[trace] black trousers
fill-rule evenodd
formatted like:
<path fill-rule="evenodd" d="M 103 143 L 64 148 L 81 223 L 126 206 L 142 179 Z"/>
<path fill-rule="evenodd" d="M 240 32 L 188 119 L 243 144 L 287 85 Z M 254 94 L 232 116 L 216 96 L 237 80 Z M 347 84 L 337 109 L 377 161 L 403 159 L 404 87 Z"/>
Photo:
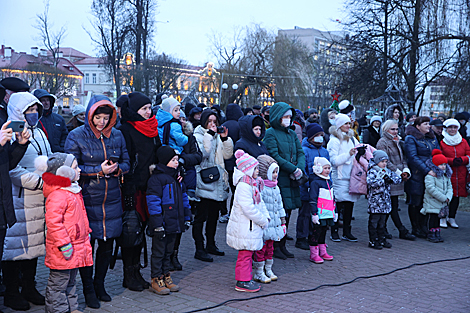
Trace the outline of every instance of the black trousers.
<path fill-rule="evenodd" d="M 426 225 L 428 230 L 430 230 L 434 228 L 440 228 L 440 222 L 438 216 L 438 214 L 428 213 L 427 213 L 425 217 Z"/>
<path fill-rule="evenodd" d="M 399 214 L 398 210 L 399 206 L 399 196 L 391 196 L 391 206 L 392 208 L 390 214 L 386 216 L 385 230 L 390 216 L 395 226 L 399 231 L 401 233 L 405 231 L 406 229 L 402 223 Z"/>
<path fill-rule="evenodd" d="M 23 290 L 35 287 L 35 279 L 37 267 L 38 258 L 28 260 L 6 261 L 2 261 L 2 266 L 4 277 L 4 282 L 6 289 L 5 296 L 17 294 L 19 293 L 19 275 L 21 271 L 22 276 L 21 283 Z"/>
<path fill-rule="evenodd" d="M 307 238 L 309 235 L 309 224 L 311 223 L 310 218 L 310 205 L 309 201 L 302 201 L 302 206 L 299 210 L 299 211 L 296 228 L 296 237 L 297 239 L 302 238 Z"/>
<path fill-rule="evenodd" d="M 152 238 L 152 243 L 151 266 L 151 279 L 170 273 L 169 272 L 171 266 L 170 257 L 174 250 L 174 246 L 176 238 L 176 234 L 166 234 L 161 240 L 156 238 Z"/>
<path fill-rule="evenodd" d="M 408 208 L 408 212 L 413 231 L 414 232 L 418 230 L 422 230 L 421 231 L 426 233 L 427 229 L 425 220 L 425 216 L 420 213 L 421 208 L 422 210 L 422 205 L 418 206 L 409 204 Z"/>
<path fill-rule="evenodd" d="M 385 238 L 385 224 L 386 218 L 388 214 L 382 213 L 370 213 L 369 216 L 368 228 L 369 236 L 369 240 L 372 241 Z"/>
<path fill-rule="evenodd" d="M 215 245 L 215 238 L 217 223 L 219 217 L 219 213 L 226 201 L 216 201 L 211 199 L 201 198 L 201 201 L 197 204 L 196 209 L 196 213 L 194 219 L 192 230 L 192 234 L 196 245 L 196 249 L 200 250 L 204 249 L 204 242 L 203 231 L 204 223 L 206 223 L 205 231 L 207 243 L 207 245 Z"/>
<path fill-rule="evenodd" d="M 93 266 L 81 267 L 79 270 L 82 281 L 83 287 L 83 293 L 88 294 L 95 291 L 94 290 L 93 284 L 100 285 L 104 285 L 104 281 L 111 261 L 113 249 L 114 241 L 114 237 L 105 241 L 101 239 L 97 239 L 98 245 L 96 252 L 96 256 L 94 264 L 95 270 L 94 280 L 93 277 Z M 95 239 L 91 239 L 91 244 L 93 253 L 94 255 L 94 251 Z"/>
<path fill-rule="evenodd" d="M 319 244 L 325 244 L 326 232 L 327 232 L 328 226 L 322 226 L 317 224 L 313 224 L 311 221 L 310 226 L 308 240 L 310 246 L 316 246 Z"/>
<path fill-rule="evenodd" d="M 346 201 L 342 201 L 344 202 L 336 202 L 338 214 L 339 214 L 339 212 L 343 211 L 343 235 L 349 234 L 351 231 L 351 223 L 354 205 L 354 202 Z M 331 227 L 332 234 L 334 232 L 338 232 L 338 221 L 334 224 L 336 225 Z"/>
<path fill-rule="evenodd" d="M 449 204 L 449 218 L 455 218 L 457 210 L 459 206 L 459 197 L 457 197 L 453 196 L 452 199 Z"/>

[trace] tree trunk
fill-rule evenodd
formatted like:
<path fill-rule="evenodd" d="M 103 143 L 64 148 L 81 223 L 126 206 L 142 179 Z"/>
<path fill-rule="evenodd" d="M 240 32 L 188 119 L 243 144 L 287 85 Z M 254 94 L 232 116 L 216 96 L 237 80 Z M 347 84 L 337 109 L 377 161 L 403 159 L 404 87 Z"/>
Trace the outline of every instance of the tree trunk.
<path fill-rule="evenodd" d="M 142 91 L 141 72 L 141 50 L 142 44 L 143 24 L 142 26 L 143 18 L 143 9 L 142 0 L 136 0 L 136 14 L 137 12 L 136 21 L 136 48 L 135 55 L 136 69 L 133 80 L 134 90 L 137 91 Z"/>
<path fill-rule="evenodd" d="M 408 93 L 408 99 L 410 102 L 410 110 L 415 110 L 416 103 L 415 94 L 415 90 L 417 82 L 416 72 L 417 68 L 417 64 L 419 44 L 419 30 L 421 18 L 422 4 L 422 0 L 416 0 L 414 11 L 415 12 L 414 17 L 412 35 L 410 53 L 410 69 L 407 81 Z"/>

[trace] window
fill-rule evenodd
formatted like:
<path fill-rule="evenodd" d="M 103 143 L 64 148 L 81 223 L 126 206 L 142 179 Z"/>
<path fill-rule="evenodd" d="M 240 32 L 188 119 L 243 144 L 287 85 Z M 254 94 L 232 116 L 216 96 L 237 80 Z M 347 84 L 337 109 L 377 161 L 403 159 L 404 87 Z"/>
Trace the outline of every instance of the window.
<path fill-rule="evenodd" d="M 63 107 L 69 107 L 69 98 L 63 98 Z"/>
<path fill-rule="evenodd" d="M 96 73 L 93 73 L 92 76 L 92 82 L 93 84 L 97 84 L 97 77 Z"/>
<path fill-rule="evenodd" d="M 85 76 L 85 84 L 89 84 L 89 73 L 86 73 Z"/>

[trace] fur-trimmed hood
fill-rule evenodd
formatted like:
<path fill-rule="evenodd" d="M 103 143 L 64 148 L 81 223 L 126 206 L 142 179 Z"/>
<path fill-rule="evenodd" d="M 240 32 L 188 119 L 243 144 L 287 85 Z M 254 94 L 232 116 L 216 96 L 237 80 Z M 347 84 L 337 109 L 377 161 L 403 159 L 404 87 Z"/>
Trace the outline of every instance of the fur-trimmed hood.
<path fill-rule="evenodd" d="M 446 170 L 444 171 L 442 170 L 432 162 L 432 159 L 428 159 L 426 162 L 426 164 L 431 170 L 435 172 L 438 178 L 442 177 L 444 175 L 449 178 L 451 178 L 452 174 L 452 170 L 448 163 L 447 165 L 446 163 Z"/>
<path fill-rule="evenodd" d="M 338 129 L 336 129 L 336 125 L 335 127 L 334 125 L 329 128 L 329 133 L 337 138 L 341 141 L 348 141 L 355 136 L 354 131 L 351 127 L 349 131 L 347 134 L 346 134 L 341 131 Z"/>
<path fill-rule="evenodd" d="M 398 104 L 394 104 L 387 107 L 387 108 L 384 114 L 384 121 L 389 120 L 394 120 L 393 115 L 394 110 L 397 109 L 399 110 L 399 118 L 398 122 L 399 126 L 403 125 L 404 121 L 404 116 L 403 111 L 400 105 Z"/>
<path fill-rule="evenodd" d="M 325 108 L 321 113 L 320 117 L 320 121 L 321 125 L 325 132 L 327 132 L 329 135 L 329 128 L 332 126 L 330 122 L 329 123 L 328 113 L 335 110 L 331 108 Z"/>
<path fill-rule="evenodd" d="M 193 125 L 190 121 L 186 121 L 185 126 L 184 124 L 183 130 L 184 134 L 189 137 L 189 136 L 193 134 L 194 130 Z"/>
<path fill-rule="evenodd" d="M 408 125 L 405 130 L 405 134 L 408 135 L 410 135 L 414 137 L 419 140 L 419 139 L 423 139 L 426 137 L 433 139 L 436 137 L 435 134 L 432 129 L 426 134 L 422 134 L 416 127 L 412 125 Z"/>

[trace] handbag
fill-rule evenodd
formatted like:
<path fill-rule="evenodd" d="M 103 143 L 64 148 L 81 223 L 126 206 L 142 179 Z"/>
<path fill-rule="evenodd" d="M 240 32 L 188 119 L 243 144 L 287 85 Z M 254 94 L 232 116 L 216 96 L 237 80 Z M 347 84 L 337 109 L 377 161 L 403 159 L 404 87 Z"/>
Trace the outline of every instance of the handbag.
<path fill-rule="evenodd" d="M 205 183 L 207 184 L 215 182 L 219 180 L 220 178 L 220 173 L 217 165 L 209 168 L 201 169 L 200 172 L 201 180 Z"/>
<path fill-rule="evenodd" d="M 438 215 L 438 218 L 444 218 L 448 216 L 449 214 L 449 209 L 448 205 L 444 205 L 446 206 L 442 207 Z"/>
<path fill-rule="evenodd" d="M 121 235 L 117 240 L 119 245 L 124 248 L 129 248 L 141 245 L 143 241 L 144 237 L 143 226 L 139 213 L 135 210 L 124 211 L 122 215 L 122 231 Z"/>

